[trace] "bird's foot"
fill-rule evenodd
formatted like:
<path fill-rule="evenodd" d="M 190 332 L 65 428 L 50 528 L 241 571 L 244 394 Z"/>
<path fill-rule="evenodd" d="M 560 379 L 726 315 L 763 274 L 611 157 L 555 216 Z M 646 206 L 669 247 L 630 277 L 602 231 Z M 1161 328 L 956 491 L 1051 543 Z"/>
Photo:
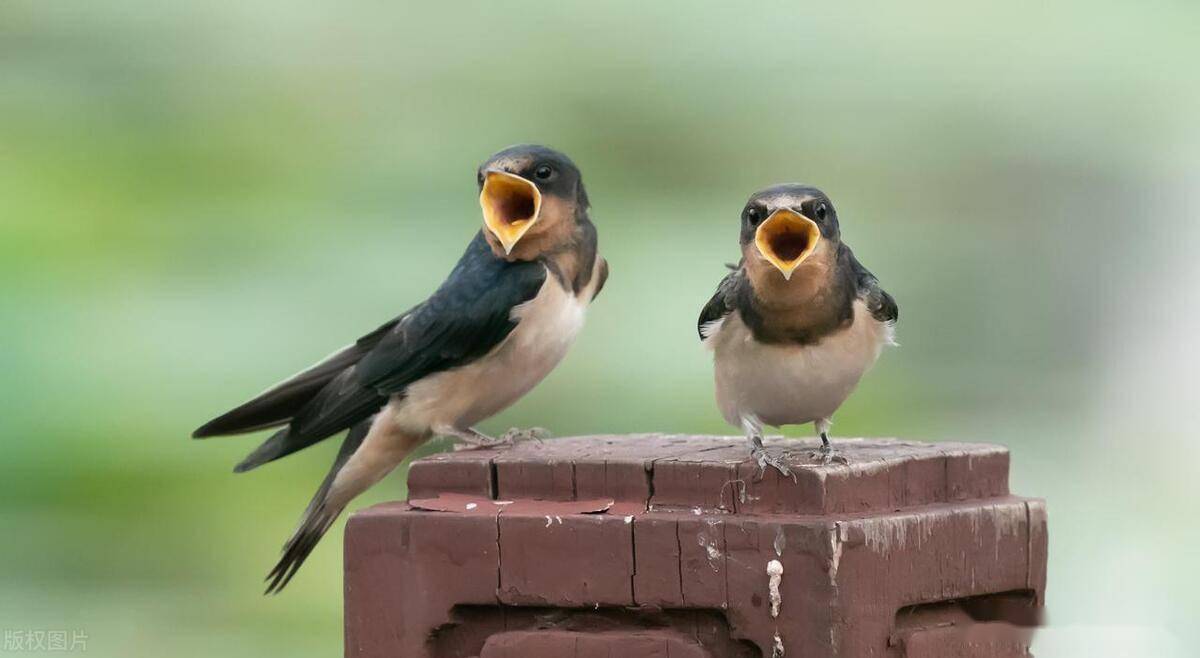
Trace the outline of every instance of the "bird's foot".
<path fill-rule="evenodd" d="M 836 463 L 846 465 L 850 464 L 848 459 L 834 450 L 830 444 L 824 443 L 822 446 L 810 453 L 810 458 L 825 465 Z"/>
<path fill-rule="evenodd" d="M 535 427 L 524 429 L 514 427 L 506 431 L 500 438 L 501 441 L 505 441 L 511 444 L 516 442 L 533 440 L 540 443 L 544 439 L 551 438 L 551 433 L 547 429 L 539 427 Z"/>
<path fill-rule="evenodd" d="M 771 455 L 760 443 L 752 447 L 751 452 L 751 458 L 758 464 L 759 470 L 756 479 L 761 480 L 765 473 L 767 467 L 775 468 L 783 477 L 790 477 L 795 481 L 796 477 L 789 467 L 783 455 L 775 456 Z"/>
<path fill-rule="evenodd" d="M 457 432 L 452 435 L 457 441 L 453 447 L 454 451 L 461 451 L 480 450 L 510 446 L 514 443 L 504 436 L 498 438 L 487 435 L 472 429 L 467 431 Z"/>

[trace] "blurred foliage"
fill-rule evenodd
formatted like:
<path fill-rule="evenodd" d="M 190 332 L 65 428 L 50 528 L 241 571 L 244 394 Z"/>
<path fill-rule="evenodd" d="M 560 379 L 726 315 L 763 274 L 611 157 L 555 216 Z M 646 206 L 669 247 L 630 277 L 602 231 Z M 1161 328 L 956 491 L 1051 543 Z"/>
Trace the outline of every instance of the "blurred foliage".
<path fill-rule="evenodd" d="M 836 434 L 1000 441 L 1013 447 L 1014 489 L 1051 500 L 1051 620 L 1066 625 L 1127 623 L 1194 637 L 1200 579 L 1191 556 L 1199 536 L 1162 501 L 1196 500 L 1196 408 L 1179 394 L 1196 364 L 1188 332 L 1197 273 L 1183 247 L 1195 237 L 1200 158 L 1197 10 L 1195 3 L 922 4 L 494 3 L 75 3 L 23 2 L 0 6 L 0 432 L 5 448 L 0 464 L 0 628 L 84 629 L 98 655 L 330 656 L 340 652 L 340 523 L 282 597 L 262 598 L 258 583 L 333 456 L 326 444 L 244 477 L 228 472 L 254 439 L 187 440 L 194 426 L 414 304 L 438 284 L 480 223 L 472 173 L 482 158 L 513 142 L 539 141 L 567 151 L 583 169 L 612 276 L 571 356 L 539 389 L 483 428 L 542 425 L 560 434 L 643 431 L 728 433 L 712 403 L 710 362 L 694 335 L 694 319 L 736 252 L 737 211 L 752 190 L 795 179 L 822 186 L 838 205 L 846 239 L 901 304 L 900 349 L 890 350 L 837 417 Z M 403 496 L 403 469 L 366 496 L 362 504 Z M 1140 458 L 1156 446 L 1180 459 Z"/>

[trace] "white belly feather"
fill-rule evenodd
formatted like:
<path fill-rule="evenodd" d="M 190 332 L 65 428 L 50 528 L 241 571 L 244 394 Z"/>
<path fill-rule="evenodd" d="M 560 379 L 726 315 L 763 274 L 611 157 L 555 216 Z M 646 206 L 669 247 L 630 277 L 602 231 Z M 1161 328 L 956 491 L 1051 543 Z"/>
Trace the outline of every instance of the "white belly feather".
<path fill-rule="evenodd" d="M 440 426 L 465 429 L 507 408 L 539 383 L 564 357 L 583 325 L 587 303 L 591 298 L 591 287 L 577 296 L 563 287 L 555 277 L 548 275 L 545 283 L 533 299 L 513 309 L 511 317 L 520 322 L 503 342 L 486 355 L 467 365 L 427 377 L 409 386 L 402 401 L 392 404 L 398 424 L 410 427 L 437 430 Z"/>
<path fill-rule="evenodd" d="M 751 332 L 736 311 L 712 328 L 705 343 L 714 353 L 717 403 L 724 417 L 732 425 L 742 428 L 744 419 L 755 419 L 772 426 L 804 423 L 829 418 L 851 393 L 861 377 L 875 362 L 883 346 L 892 342 L 892 327 L 874 319 L 861 301 L 855 301 L 853 322 L 849 327 L 808 346 L 766 345 L 753 340 Z"/>

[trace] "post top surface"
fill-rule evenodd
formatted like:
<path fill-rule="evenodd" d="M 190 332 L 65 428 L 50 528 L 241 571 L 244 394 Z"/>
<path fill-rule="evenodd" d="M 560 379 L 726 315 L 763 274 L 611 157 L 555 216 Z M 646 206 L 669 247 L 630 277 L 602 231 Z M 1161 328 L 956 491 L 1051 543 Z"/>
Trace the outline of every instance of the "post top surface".
<path fill-rule="evenodd" d="M 820 463 L 809 455 L 820 444 L 817 439 L 766 438 L 768 451 L 785 454 L 795 477 L 787 478 L 769 468 L 760 479 L 758 466 L 750 459 L 745 437 L 646 434 L 585 436 L 522 442 L 509 447 L 435 454 L 413 463 L 409 476 L 410 499 L 429 498 L 448 493 L 465 493 L 500 498 L 551 500 L 580 500 L 607 496 L 617 502 L 644 502 L 648 509 L 709 509 L 747 513 L 823 513 L 856 512 L 1007 495 L 1008 449 L 997 445 L 949 442 L 936 444 L 892 439 L 836 439 L 833 446 L 849 463 Z"/>
<path fill-rule="evenodd" d="M 620 435 L 591 435 L 524 441 L 497 448 L 437 453 L 422 460 L 443 462 L 489 460 L 508 462 L 546 463 L 563 461 L 600 463 L 613 460 L 644 462 L 663 459 L 709 463 L 750 463 L 746 438 L 739 436 L 720 436 L 647 433 Z M 791 467 L 817 471 L 868 470 L 911 459 L 951 453 L 981 456 L 1007 451 L 1006 447 L 990 444 L 949 442 L 935 443 L 911 441 L 890 438 L 854 438 L 834 439 L 835 450 L 847 459 L 849 464 L 833 463 L 825 464 L 807 457 L 820 444 L 816 438 L 793 439 L 775 436 L 763 439 L 769 451 L 786 453 Z"/>

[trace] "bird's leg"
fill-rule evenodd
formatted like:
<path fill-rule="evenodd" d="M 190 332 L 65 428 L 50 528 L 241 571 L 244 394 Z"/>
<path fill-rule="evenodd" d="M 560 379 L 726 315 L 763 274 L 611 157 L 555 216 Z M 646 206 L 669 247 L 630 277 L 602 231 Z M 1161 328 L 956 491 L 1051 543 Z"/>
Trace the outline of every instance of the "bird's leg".
<path fill-rule="evenodd" d="M 500 440 L 511 444 L 515 442 L 533 440 L 540 442 L 544 439 L 551 437 L 551 433 L 547 429 L 539 427 L 534 427 L 523 429 L 514 427 L 509 429 L 501 436 Z"/>
<path fill-rule="evenodd" d="M 849 463 L 845 457 L 837 453 L 833 448 L 828 436 L 828 432 L 832 422 L 827 419 L 821 419 L 814 422 L 814 427 L 821 437 L 822 445 L 817 450 L 810 453 L 810 457 L 820 461 L 824 464 L 836 463 L 845 464 Z"/>
<path fill-rule="evenodd" d="M 512 441 L 503 437 L 497 438 L 486 435 L 473 428 L 462 429 L 451 427 L 437 427 L 434 432 L 440 435 L 452 437 L 460 441 L 455 446 L 455 451 L 484 449 L 502 446 L 511 445 Z"/>
<path fill-rule="evenodd" d="M 795 475 L 792 473 L 783 456 L 772 456 L 766 451 L 762 438 L 762 429 L 760 424 L 750 419 L 743 419 L 743 427 L 746 432 L 751 459 L 757 463 L 759 468 L 756 480 L 762 479 L 768 466 L 774 468 L 783 476 L 795 479 Z"/>

